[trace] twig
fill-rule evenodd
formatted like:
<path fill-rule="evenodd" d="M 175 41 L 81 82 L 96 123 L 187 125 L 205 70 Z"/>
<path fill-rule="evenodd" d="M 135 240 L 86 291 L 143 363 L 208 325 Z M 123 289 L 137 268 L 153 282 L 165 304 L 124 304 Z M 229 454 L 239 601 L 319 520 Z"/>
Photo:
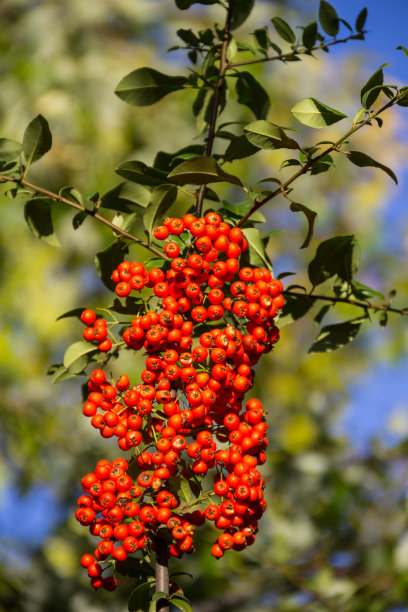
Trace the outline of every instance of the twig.
<path fill-rule="evenodd" d="M 155 588 L 156 592 L 160 592 L 165 593 L 168 598 L 169 592 L 169 581 L 168 558 L 168 546 L 166 540 L 160 537 L 155 538 L 156 548 L 156 560 L 155 564 L 156 586 Z M 169 608 L 168 599 L 162 599 L 158 600 L 156 608 L 157 612 L 169 612 Z"/>
<path fill-rule="evenodd" d="M 345 298 L 316 294 L 309 294 L 291 290 L 283 290 L 283 295 L 291 296 L 308 299 L 309 300 L 317 300 L 328 301 L 333 303 L 343 303 L 365 309 L 363 310 L 369 309 L 379 311 L 391 312 L 403 315 L 408 315 L 408 309 L 396 309 L 387 304 L 380 305 L 376 305 L 366 302 L 359 301 L 344 297 Z"/>

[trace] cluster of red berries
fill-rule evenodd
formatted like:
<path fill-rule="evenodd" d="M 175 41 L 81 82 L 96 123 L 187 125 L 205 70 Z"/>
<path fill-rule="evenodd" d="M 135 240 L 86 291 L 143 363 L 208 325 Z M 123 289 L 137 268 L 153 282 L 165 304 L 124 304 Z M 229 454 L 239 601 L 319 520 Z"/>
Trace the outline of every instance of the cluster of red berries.
<path fill-rule="evenodd" d="M 217 213 L 209 212 L 201 219 L 186 214 L 182 219 L 168 219 L 153 231 L 157 240 L 168 240 L 163 248 L 169 264 L 148 271 L 142 263 L 125 261 L 112 274 L 118 297 L 128 297 L 133 292 L 141 294 L 144 302 L 155 298 L 157 307 L 134 318 L 122 332 L 123 342 L 132 350 L 144 350 L 146 357 L 140 383 L 132 385 L 126 373 L 110 383 L 102 369 L 93 370 L 88 384 L 89 394 L 82 410 L 104 437 L 117 436 L 121 450 L 134 449 L 136 459 L 131 462 L 133 480 L 122 465 L 99 463 L 96 471 L 82 480 L 87 495 L 81 496 L 77 518 L 96 534 L 103 524 L 110 535 L 99 544 L 88 568 L 110 555 L 118 561 L 153 541 L 159 530 L 169 529 L 173 540 L 169 547 L 170 554 L 177 557 L 192 551 L 194 526 L 210 519 L 222 532 L 210 551 L 218 559 L 227 549 L 241 550 L 253 542 L 266 505 L 263 495 L 264 482 L 257 467 L 266 461 L 267 427 L 261 402 L 255 398 L 248 400 L 243 408 L 244 395 L 253 385 L 255 365 L 262 354 L 271 350 L 280 335 L 273 319 L 283 305 L 282 284 L 264 268 L 240 267 L 239 256 L 247 250 L 247 243 L 241 228 L 231 228 Z M 213 503 L 212 494 L 221 500 L 191 514 L 189 506 L 182 507 L 172 477 L 178 475 L 194 486 L 213 468 L 215 472 L 213 488 L 199 498 Z M 85 310 L 80 317 L 85 324 L 84 337 L 89 341 L 107 342 L 107 338 L 100 335 L 106 327 L 93 311 Z M 99 573 L 92 585 L 104 586 Z M 99 511 L 104 518 L 95 518 Z"/>

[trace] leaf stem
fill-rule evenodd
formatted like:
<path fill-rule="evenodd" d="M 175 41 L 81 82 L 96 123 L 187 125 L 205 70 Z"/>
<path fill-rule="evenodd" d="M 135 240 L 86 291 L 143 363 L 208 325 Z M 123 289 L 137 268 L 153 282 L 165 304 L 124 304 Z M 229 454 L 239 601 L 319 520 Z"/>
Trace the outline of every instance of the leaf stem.
<path fill-rule="evenodd" d="M 333 304 L 338 303 L 343 303 L 364 309 L 365 310 L 369 309 L 377 311 L 383 311 L 396 313 L 402 315 L 408 315 L 408 309 L 400 309 L 394 308 L 387 304 L 376 305 L 366 302 L 355 300 L 345 297 L 344 298 L 317 294 L 308 294 L 288 289 L 283 291 L 283 295 L 293 296 L 310 300 L 319 300 L 332 302 Z"/>

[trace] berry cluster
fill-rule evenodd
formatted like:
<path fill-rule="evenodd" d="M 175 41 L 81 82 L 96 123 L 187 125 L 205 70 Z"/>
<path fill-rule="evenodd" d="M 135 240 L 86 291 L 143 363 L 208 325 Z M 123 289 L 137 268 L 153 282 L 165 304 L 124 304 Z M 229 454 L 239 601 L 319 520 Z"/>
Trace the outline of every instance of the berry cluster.
<path fill-rule="evenodd" d="M 106 586 L 94 566 L 111 555 L 120 562 L 130 553 L 153 543 L 158 533 L 167 533 L 170 554 L 176 557 L 193 551 L 194 527 L 209 519 L 221 533 L 212 547 L 211 553 L 219 559 L 227 549 L 240 550 L 253 543 L 266 504 L 263 495 L 264 482 L 257 467 L 266 461 L 267 427 L 261 402 L 253 397 L 244 404 L 244 394 L 253 387 L 255 365 L 262 354 L 271 350 L 280 335 L 273 319 L 283 305 L 282 284 L 264 268 L 240 267 L 239 257 L 248 249 L 241 228 L 232 228 L 214 211 L 199 219 L 189 214 L 180 219 L 168 219 L 154 230 L 155 239 L 166 242 L 164 252 L 169 261 L 162 268 L 148 269 L 139 262 L 123 261 L 112 274 L 118 297 L 140 295 L 145 303 L 156 301 L 155 307 L 136 316 L 122 332 L 123 341 L 129 349 L 145 353 L 145 366 L 139 383 L 133 385 L 125 373 L 116 382 L 109 381 L 104 371 L 96 368 L 88 381 L 89 394 L 82 411 L 105 438 L 115 436 L 122 451 L 134 450 L 134 458 L 127 463 L 122 459 L 99 462 L 94 474 L 88 474 L 82 481 L 85 492 L 78 501 L 77 519 L 103 538 L 93 555 L 87 555 L 83 565 L 91 569 L 92 585 Z M 107 350 L 107 325 L 90 310 L 85 310 L 80 318 L 87 326 L 83 336 L 90 341 L 97 341 L 101 351 Z M 194 503 L 207 502 L 205 509 L 191 512 L 189 505 L 182 506 L 176 484 L 183 478 L 197 495 Z M 201 481 L 213 469 L 213 487 L 203 494 Z"/>

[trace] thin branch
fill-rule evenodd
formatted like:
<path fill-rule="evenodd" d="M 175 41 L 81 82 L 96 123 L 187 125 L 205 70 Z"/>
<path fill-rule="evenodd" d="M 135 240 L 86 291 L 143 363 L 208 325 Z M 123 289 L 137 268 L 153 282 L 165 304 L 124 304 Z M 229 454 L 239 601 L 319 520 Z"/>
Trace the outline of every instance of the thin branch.
<path fill-rule="evenodd" d="M 402 315 L 408 315 L 408 309 L 398 309 L 386 304 L 380 305 L 376 305 L 366 302 L 356 300 L 345 297 L 344 298 L 317 294 L 309 294 L 291 290 L 283 290 L 283 295 L 285 295 L 308 299 L 313 301 L 318 300 L 327 301 L 333 303 L 342 303 L 361 308 L 365 310 L 369 309 L 377 311 L 393 312 Z"/>
<path fill-rule="evenodd" d="M 225 80 L 225 73 L 229 66 L 229 63 L 227 59 L 227 54 L 231 33 L 230 34 L 231 27 L 232 11 L 233 5 L 235 0 L 229 0 L 225 24 L 223 34 L 223 40 L 220 57 L 220 68 L 217 83 L 213 86 L 214 92 L 214 97 L 208 134 L 205 151 L 205 156 L 210 156 L 212 152 L 214 142 L 216 122 L 217 120 L 221 98 L 221 92 L 224 86 Z M 205 185 L 202 185 L 198 191 L 197 202 L 197 214 L 200 218 L 202 211 L 205 189 Z"/>
<path fill-rule="evenodd" d="M 164 539 L 159 536 L 155 539 L 156 547 L 156 557 L 155 568 L 156 586 L 155 588 L 156 592 L 163 592 L 168 598 L 169 592 L 169 575 L 168 562 L 169 558 L 168 551 L 168 545 L 165 539 Z M 169 612 L 169 605 L 168 600 L 163 598 L 157 602 L 156 609 L 157 612 Z"/>
<path fill-rule="evenodd" d="M 230 64 L 230 68 L 244 66 L 261 63 L 269 61 L 279 60 L 283 61 L 287 60 L 290 61 L 294 57 L 301 54 L 309 54 L 314 51 L 318 51 L 337 44 L 341 43 L 345 43 L 352 39 L 360 40 L 362 35 L 368 32 L 365 31 L 360 33 L 351 35 L 345 38 L 341 39 L 337 39 L 327 43 L 322 43 L 314 47 L 309 50 L 303 49 L 296 49 L 290 52 L 274 55 L 276 56 L 269 56 L 257 59 L 240 62 L 232 63 Z"/>
<path fill-rule="evenodd" d="M 107 226 L 115 232 L 128 239 L 139 244 L 162 258 L 167 258 L 166 254 L 162 252 L 154 246 L 144 241 L 132 234 L 122 229 L 105 218 L 101 215 L 88 209 L 75 201 L 68 199 L 56 193 L 49 190 L 33 184 L 23 178 L 19 179 L 7 176 L 8 175 L 0 175 L 0 183 L 7 181 L 26 187 L 37 193 L 44 195 L 54 200 L 68 205 L 69 206 L 87 214 Z"/>
<path fill-rule="evenodd" d="M 274 191 L 266 196 L 261 200 L 254 199 L 254 205 L 242 219 L 238 222 L 237 226 L 241 226 L 256 211 L 278 195 L 284 193 L 288 186 L 294 182 L 298 178 L 308 172 L 313 165 L 325 156 L 338 149 L 345 140 L 361 128 L 368 124 L 387 109 L 394 105 L 398 99 L 398 96 L 393 98 L 386 104 L 373 114 L 368 116 L 365 120 L 353 127 L 336 142 L 328 147 L 322 152 L 314 158 L 309 158 L 307 162 L 293 175 L 283 183 Z"/>

